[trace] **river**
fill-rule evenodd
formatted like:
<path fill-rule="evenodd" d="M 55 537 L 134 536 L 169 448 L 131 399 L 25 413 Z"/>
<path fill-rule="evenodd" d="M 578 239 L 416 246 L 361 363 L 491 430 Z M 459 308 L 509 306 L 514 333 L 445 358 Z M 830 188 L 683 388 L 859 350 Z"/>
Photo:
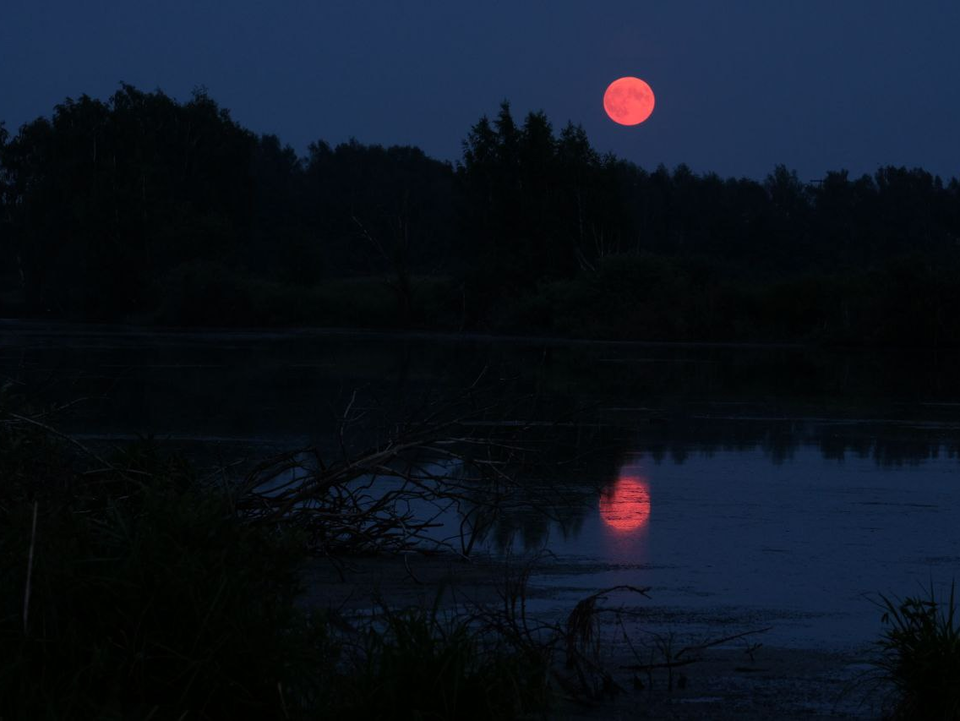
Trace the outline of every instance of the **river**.
<path fill-rule="evenodd" d="M 345 409 L 380 421 L 357 425 L 355 444 L 373 443 L 391 422 L 458 399 L 471 384 L 510 407 L 488 426 L 528 425 L 538 428 L 538 443 L 551 436 L 565 461 L 528 481 L 528 503 L 503 516 L 483 538 L 476 552 L 493 555 L 549 554 L 551 570 L 531 580 L 549 591 L 530 600 L 535 611 L 561 610 L 599 588 L 625 584 L 650 588 L 644 623 L 685 632 L 767 628 L 765 642 L 785 647 L 838 649 L 861 646 L 877 636 L 881 628 L 877 594 L 912 595 L 931 583 L 942 591 L 960 569 L 960 380 L 956 354 L 923 352 L 831 351 L 800 346 L 774 346 L 581 343 L 558 340 L 327 331 L 190 331 L 8 321 L 0 323 L 0 382 L 29 389 L 50 404 L 74 403 L 56 414 L 58 427 L 87 443 L 116 444 L 140 436 L 155 436 L 209 464 L 315 445 L 330 453 Z M 436 534 L 459 525 L 451 514 Z"/>

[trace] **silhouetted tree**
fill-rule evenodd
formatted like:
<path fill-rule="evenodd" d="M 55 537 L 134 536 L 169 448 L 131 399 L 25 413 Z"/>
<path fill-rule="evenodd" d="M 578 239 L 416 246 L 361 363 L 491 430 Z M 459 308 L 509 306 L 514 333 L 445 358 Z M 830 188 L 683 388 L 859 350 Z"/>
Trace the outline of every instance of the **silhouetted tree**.
<path fill-rule="evenodd" d="M 305 177 L 311 224 L 318 237 L 327 237 L 331 264 L 335 264 L 340 274 L 374 274 L 384 277 L 396 298 L 397 322 L 403 326 L 410 324 L 416 271 L 440 272 L 451 254 L 454 239 L 450 230 L 452 207 L 451 187 L 452 167 L 429 158 L 418 148 L 396 146 L 388 148 L 363 145 L 354 141 L 332 148 L 324 142 L 312 143 L 306 164 Z"/>
<path fill-rule="evenodd" d="M 644 168 L 624 159 L 596 153 L 582 127 L 569 123 L 557 133 L 542 111 L 515 122 L 508 102 L 469 128 L 457 167 L 428 158 L 419 148 L 316 141 L 303 159 L 274 135 L 257 136 L 235 123 L 202 89 L 184 103 L 123 84 L 109 100 L 67 99 L 50 116 L 23 125 L 12 138 L 0 122 L 0 312 L 47 313 L 67 318 L 161 320 L 186 323 L 265 324 L 303 322 L 421 325 L 664 340 L 808 339 L 831 342 L 960 346 L 960 180 L 944 181 L 920 169 L 887 167 L 853 180 L 843 169 L 808 183 L 780 164 L 762 181 L 694 173 L 688 166 Z"/>
<path fill-rule="evenodd" d="M 254 137 L 231 121 L 228 115 L 201 91 L 182 106 L 160 93 L 143 93 L 126 84 L 106 103 L 83 96 L 57 106 L 50 121 L 42 118 L 24 126 L 18 135 L 3 148 L 3 164 L 12 178 L 18 245 L 29 299 L 37 308 L 67 316 L 113 318 L 145 311 L 153 300 L 159 277 L 173 265 L 199 255 L 219 257 L 229 253 L 246 223 L 250 204 L 249 161 Z"/>

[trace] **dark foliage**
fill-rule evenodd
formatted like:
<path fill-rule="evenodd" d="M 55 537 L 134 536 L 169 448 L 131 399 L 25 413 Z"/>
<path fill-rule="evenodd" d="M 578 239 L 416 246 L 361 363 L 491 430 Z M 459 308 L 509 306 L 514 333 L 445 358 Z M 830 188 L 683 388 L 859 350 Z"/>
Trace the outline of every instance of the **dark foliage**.
<path fill-rule="evenodd" d="M 409 718 L 511 718 L 547 704 L 550 690 L 546 656 L 535 666 L 529 654 L 494 629 L 471 623 L 471 618 L 383 608 L 379 616 L 346 620 L 334 610 L 305 608 L 300 597 L 309 546 L 305 529 L 293 516 L 266 520 L 243 511 L 244 484 L 224 470 L 213 478 L 200 477 L 192 466 L 145 439 L 105 457 L 47 426 L 48 413 L 25 407 L 25 400 L 0 387 L 0 655 L 0 717 L 14 719 L 66 719 Z"/>
<path fill-rule="evenodd" d="M 955 588 L 952 583 L 948 597 L 938 599 L 932 584 L 923 596 L 909 597 L 903 600 L 881 596 L 880 606 L 884 609 L 883 620 L 888 626 L 879 644 L 882 655 L 876 665 L 883 680 L 892 684 L 896 692 L 893 718 L 906 720 L 955 721 L 960 718 L 960 623 L 957 618 Z"/>
<path fill-rule="evenodd" d="M 186 103 L 124 85 L 110 100 L 69 99 L 12 135 L 0 125 L 0 314 L 187 324 L 242 325 L 321 324 L 493 330 L 647 340 L 813 340 L 832 343 L 944 346 L 960 344 L 960 296 L 953 280 L 960 269 L 960 181 L 943 181 L 920 169 L 886 167 L 857 179 L 840 170 L 810 183 L 780 165 L 762 182 L 695 174 L 685 166 L 649 170 L 593 149 L 582 127 L 569 124 L 556 133 L 543 112 L 516 121 L 505 102 L 493 119 L 483 118 L 467 132 L 462 160 L 456 167 L 430 159 L 416 148 L 314 142 L 304 158 L 274 136 L 254 136 L 200 90 Z"/>

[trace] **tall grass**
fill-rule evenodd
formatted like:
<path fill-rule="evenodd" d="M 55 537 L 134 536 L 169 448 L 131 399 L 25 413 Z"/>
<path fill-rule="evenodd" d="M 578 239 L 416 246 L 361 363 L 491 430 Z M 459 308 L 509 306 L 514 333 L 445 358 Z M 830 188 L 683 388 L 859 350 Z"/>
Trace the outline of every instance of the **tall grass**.
<path fill-rule="evenodd" d="M 444 615 L 436 608 L 395 611 L 385 606 L 355 639 L 356 647 L 344 656 L 349 665 L 341 681 L 340 705 L 342 716 L 360 719 L 510 719 L 547 706 L 550 700 L 549 667 L 545 657 L 535 658 L 469 614 Z"/>
<path fill-rule="evenodd" d="M 884 679 L 892 684 L 897 695 L 893 716 L 897 720 L 940 721 L 960 719 L 960 632 L 955 603 L 955 586 L 952 582 L 947 598 L 938 598 L 932 583 L 924 595 L 900 599 L 881 596 L 880 604 L 884 611 L 883 622 L 888 625 L 879 643 L 881 654 L 877 667 Z"/>
<path fill-rule="evenodd" d="M 200 484 L 186 466 L 147 456 L 127 458 L 123 470 L 80 476 L 58 493 L 38 485 L 20 491 L 33 497 L 33 503 L 3 503 L 0 514 L 0 714 L 7 718 L 138 718 L 191 711 L 198 718 L 222 718 L 252 710 L 278 714 L 286 697 L 304 696 L 305 674 L 322 670 L 326 643 L 322 627 L 297 610 L 294 601 L 299 588 L 300 540 L 292 529 L 263 530 L 249 526 L 234 511 L 230 493 Z M 38 510 L 34 532 L 33 508 Z"/>
<path fill-rule="evenodd" d="M 0 394 L 0 719 L 46 719 L 429 718 L 511 718 L 548 702 L 547 666 L 532 664 L 517 644 L 471 617 L 443 617 L 437 612 L 382 610 L 375 619 L 346 624 L 326 610 L 306 611 L 298 601 L 315 527 L 296 514 L 272 516 L 252 514 L 239 497 L 250 490 L 242 483 L 221 483 L 199 476 L 191 465 L 144 440 L 110 456 L 99 455 L 51 429 L 43 412 L 17 410 Z"/>

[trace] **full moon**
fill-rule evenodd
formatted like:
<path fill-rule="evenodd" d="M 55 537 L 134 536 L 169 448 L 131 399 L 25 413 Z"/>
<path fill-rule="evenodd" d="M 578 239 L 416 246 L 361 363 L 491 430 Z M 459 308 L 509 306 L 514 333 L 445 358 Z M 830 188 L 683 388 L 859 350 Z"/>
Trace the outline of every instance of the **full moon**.
<path fill-rule="evenodd" d="M 604 93 L 603 102 L 604 108 L 608 116 L 616 123 L 629 126 L 637 125 L 647 120 L 653 111 L 655 103 L 655 96 L 650 86 L 644 81 L 635 77 L 621 77 L 610 84 Z"/>

